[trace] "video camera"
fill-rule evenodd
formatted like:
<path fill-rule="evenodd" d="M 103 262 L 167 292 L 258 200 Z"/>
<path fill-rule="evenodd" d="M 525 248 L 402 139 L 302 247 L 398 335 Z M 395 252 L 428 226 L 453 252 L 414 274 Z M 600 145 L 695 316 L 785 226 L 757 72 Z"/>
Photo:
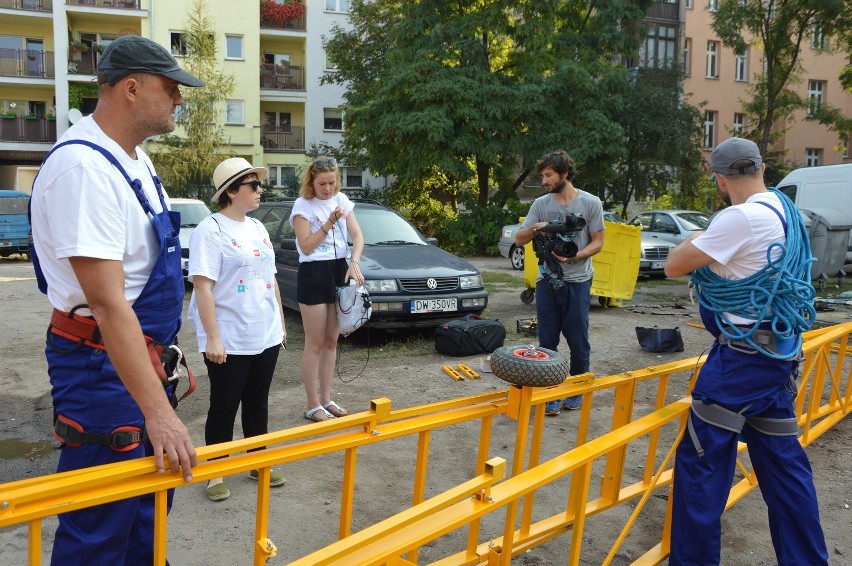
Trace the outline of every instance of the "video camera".
<path fill-rule="evenodd" d="M 564 220 L 551 222 L 536 232 L 533 239 L 533 246 L 539 261 L 546 261 L 554 259 L 552 253 L 568 258 L 574 258 L 579 250 L 578 246 L 574 241 L 577 235 L 586 225 L 586 221 L 582 216 L 574 214 L 567 214 Z"/>

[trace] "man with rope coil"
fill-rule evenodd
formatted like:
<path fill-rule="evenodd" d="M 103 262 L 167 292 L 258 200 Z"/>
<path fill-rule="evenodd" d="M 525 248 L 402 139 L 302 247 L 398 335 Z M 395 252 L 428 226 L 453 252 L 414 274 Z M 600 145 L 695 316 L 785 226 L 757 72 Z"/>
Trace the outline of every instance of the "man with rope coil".
<path fill-rule="evenodd" d="M 686 432 L 677 449 L 674 476 L 670 566 L 720 564 L 721 519 L 731 486 L 739 439 L 747 443 L 749 455 L 768 509 L 771 536 L 779 566 L 828 564 L 828 556 L 819 518 L 816 492 L 809 460 L 798 439 L 798 429 L 793 405 L 803 333 L 815 318 L 810 270 L 813 259 L 804 223 L 791 201 L 777 190 L 767 190 L 762 177 L 765 169 L 757 145 L 746 139 L 730 138 L 713 149 L 710 166 L 719 194 L 731 206 L 717 214 L 705 232 L 695 234 L 670 252 L 665 269 L 666 276 L 677 277 L 691 273 L 699 295 L 701 320 L 716 339 L 692 391 L 693 403 Z"/>

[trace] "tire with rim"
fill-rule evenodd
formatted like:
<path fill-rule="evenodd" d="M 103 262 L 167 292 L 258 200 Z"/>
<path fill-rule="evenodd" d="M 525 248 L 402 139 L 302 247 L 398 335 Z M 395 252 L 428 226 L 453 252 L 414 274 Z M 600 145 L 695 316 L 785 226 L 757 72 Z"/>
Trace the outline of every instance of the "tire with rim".
<path fill-rule="evenodd" d="M 490 361 L 492 372 L 498 377 L 514 385 L 542 387 L 558 385 L 564 382 L 569 373 L 569 364 L 565 356 L 558 352 L 549 349 L 533 346 L 516 345 L 500 347 L 491 354 Z"/>
<path fill-rule="evenodd" d="M 524 248 L 522 247 L 513 245 L 510 250 L 509 255 L 510 261 L 513 269 L 518 270 L 524 270 Z"/>

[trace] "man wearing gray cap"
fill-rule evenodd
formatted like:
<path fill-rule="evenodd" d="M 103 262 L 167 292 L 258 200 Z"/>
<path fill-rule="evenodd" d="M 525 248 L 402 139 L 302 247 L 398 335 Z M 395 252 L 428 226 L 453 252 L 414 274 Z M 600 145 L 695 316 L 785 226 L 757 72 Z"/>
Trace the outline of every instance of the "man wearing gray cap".
<path fill-rule="evenodd" d="M 749 455 L 768 509 L 771 536 L 779 566 L 828 564 L 828 556 L 820 523 L 816 492 L 809 460 L 798 439 L 798 429 L 793 402 L 797 389 L 798 364 L 801 354 L 801 333 L 809 328 L 815 317 L 809 267 L 813 260 L 804 222 L 792 202 L 779 191 L 766 189 L 763 178 L 765 168 L 757 146 L 750 139 L 730 138 L 713 149 L 710 166 L 719 194 L 731 206 L 717 214 L 705 232 L 694 235 L 670 252 L 665 268 L 666 276 L 677 277 L 691 273 L 698 292 L 702 322 L 715 339 L 693 388 L 687 432 L 677 449 L 674 475 L 670 565 L 717 565 L 721 559 L 721 519 L 731 486 L 739 440 L 747 443 Z"/>
<path fill-rule="evenodd" d="M 175 130 L 175 108 L 183 103 L 179 85 L 199 87 L 205 83 L 181 69 L 169 52 L 155 42 L 138 36 L 123 36 L 112 42 L 103 53 L 98 69 L 99 97 L 95 112 L 71 126 L 49 153 L 33 185 L 31 209 L 35 267 L 40 289 L 47 294 L 53 308 L 46 349 L 55 417 L 55 436 L 63 443 L 57 472 L 154 455 L 156 471 L 165 472 L 164 454 L 173 474 L 182 471 L 185 481 L 191 481 L 196 454 L 188 431 L 176 414 L 175 374 L 181 355 L 174 345 L 180 325 L 184 291 L 180 262 L 179 215 L 168 210 L 168 201 L 150 160 L 138 145 L 149 137 Z M 153 562 L 153 497 L 149 494 L 59 515 L 51 563 L 66 565 L 112 564 L 149 565 Z"/>

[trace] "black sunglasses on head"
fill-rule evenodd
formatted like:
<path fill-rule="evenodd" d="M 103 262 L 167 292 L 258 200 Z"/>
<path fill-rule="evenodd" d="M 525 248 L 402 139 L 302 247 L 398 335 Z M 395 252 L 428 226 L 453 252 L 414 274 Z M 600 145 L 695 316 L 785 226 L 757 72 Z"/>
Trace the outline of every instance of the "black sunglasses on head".
<path fill-rule="evenodd" d="M 250 180 L 248 181 L 243 182 L 238 186 L 242 186 L 246 185 L 251 186 L 253 192 L 257 192 L 261 186 L 261 182 L 257 180 Z"/>
<path fill-rule="evenodd" d="M 337 163 L 335 159 L 331 158 L 326 159 L 318 159 L 313 162 L 313 166 L 315 169 L 324 170 L 333 169 L 337 167 Z"/>

